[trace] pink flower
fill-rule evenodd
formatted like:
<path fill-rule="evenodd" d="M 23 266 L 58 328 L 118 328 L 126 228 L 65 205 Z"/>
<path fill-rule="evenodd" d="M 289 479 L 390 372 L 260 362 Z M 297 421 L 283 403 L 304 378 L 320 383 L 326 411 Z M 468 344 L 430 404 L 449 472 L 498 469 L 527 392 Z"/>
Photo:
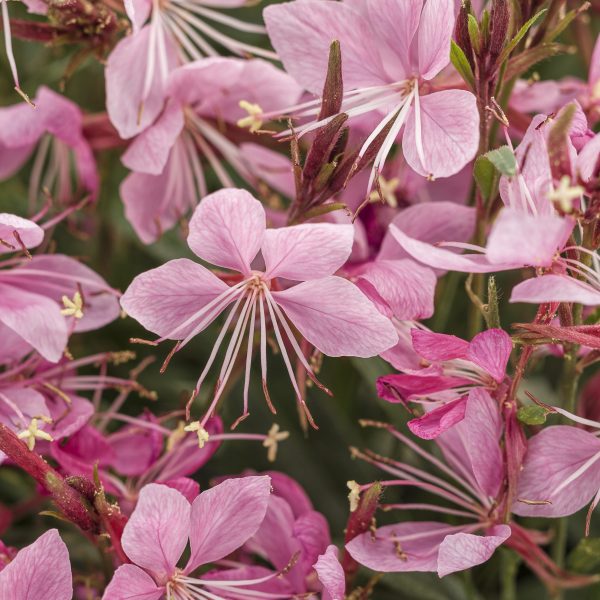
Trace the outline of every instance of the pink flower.
<path fill-rule="evenodd" d="M 173 71 L 168 80 L 165 93 L 168 99 L 166 106 L 155 122 L 138 135 L 123 155 L 123 163 L 133 171 L 121 184 L 121 195 L 125 205 L 126 216 L 144 243 L 152 243 L 190 211 L 208 193 L 201 158 L 211 166 L 221 185 L 225 187 L 235 187 L 227 168 L 232 170 L 252 185 L 258 184 L 256 168 L 245 152 L 223 133 L 224 124 L 231 132 L 239 131 L 237 123 L 248 115 L 240 106 L 240 101 L 269 110 L 279 105 L 297 101 L 301 91 L 292 78 L 266 61 L 214 57 L 194 62 Z M 280 155 L 262 148 L 262 154 L 268 153 L 270 164 Z M 291 176 L 291 164 L 287 170 Z"/>
<path fill-rule="evenodd" d="M 180 350 L 233 302 L 232 308 L 216 341 L 208 362 L 197 382 L 192 399 L 198 392 L 234 319 L 236 323 L 219 376 L 213 400 L 202 421 L 202 426 L 215 409 L 243 343 L 248 344 L 242 418 L 248 416 L 248 392 L 255 326 L 259 323 L 262 379 L 267 402 L 266 328 L 269 318 L 299 403 L 309 416 L 308 410 L 298 387 L 284 337 L 311 378 L 316 379 L 288 322 L 288 318 L 307 341 L 325 354 L 331 356 L 375 356 L 395 344 L 397 336 L 393 326 L 352 283 L 333 275 L 344 263 L 350 254 L 353 238 L 353 226 L 324 223 L 300 225 L 275 229 L 266 229 L 264 208 L 245 190 L 225 189 L 207 196 L 196 209 L 190 223 L 188 243 L 193 252 L 203 260 L 240 273 L 238 282 L 229 286 L 203 266 L 186 259 L 178 259 L 136 277 L 120 301 L 124 310 L 149 330 L 160 336 L 156 343 L 169 339 L 179 340 L 174 351 Z M 258 270 L 251 266 L 260 250 L 265 267 Z M 280 279 L 301 282 L 283 290 L 279 284 Z"/>
<path fill-rule="evenodd" d="M 90 146 L 82 133 L 82 112 L 76 104 L 42 85 L 38 91 L 35 110 L 23 103 L 0 108 L 0 179 L 6 179 L 23 166 L 35 152 L 34 164 L 29 187 L 31 204 L 38 203 L 43 187 L 48 188 L 56 201 L 72 203 L 86 193 L 96 198 L 99 184 L 95 160 Z M 77 187 L 73 189 L 72 170 L 73 162 L 77 179 Z M 43 171 L 47 163 L 54 166 Z"/>
<path fill-rule="evenodd" d="M 264 16 L 270 38 L 287 71 L 310 92 L 320 96 L 327 68 L 328 50 L 332 40 L 338 40 L 341 45 L 344 85 L 346 89 L 342 110 L 351 117 L 377 110 L 383 117 L 364 143 L 360 153 L 361 157 L 380 133 L 389 127 L 385 140 L 375 159 L 369 183 L 370 190 L 402 128 L 402 150 L 409 165 L 423 176 L 446 177 L 457 172 L 474 157 L 477 150 L 479 117 L 474 96 L 469 92 L 461 90 L 446 90 L 435 92 L 434 77 L 449 64 L 450 42 L 455 21 L 453 0 L 377 0 L 366 3 L 311 0 L 273 5 L 265 9 Z M 318 102 L 299 106 L 298 116 L 312 116 L 318 114 Z M 297 130 L 303 132 L 319 127 L 323 122 L 314 122 Z"/>
<path fill-rule="evenodd" d="M 71 600 L 73 593 L 72 578 L 68 550 L 56 529 L 51 529 L 38 538 L 34 543 L 22 549 L 10 563 L 0 571 L 0 600 L 40 600 L 45 597 L 53 600 Z"/>
<path fill-rule="evenodd" d="M 489 559 L 497 547 L 511 536 L 511 526 L 502 523 L 502 483 L 505 471 L 501 446 L 502 423 L 497 405 L 486 391 L 479 389 L 469 394 L 464 420 L 438 437 L 436 441 L 444 456 L 445 462 L 439 460 L 390 426 L 385 426 L 390 433 L 412 449 L 451 480 L 443 479 L 408 464 L 368 453 L 354 453 L 398 479 L 380 482 L 385 488 L 414 487 L 437 496 L 453 506 L 424 503 L 383 505 L 382 509 L 418 509 L 451 515 L 467 522 L 453 525 L 435 521 L 407 521 L 380 527 L 373 533 L 369 532 L 356 536 L 345 547 L 356 561 L 376 571 L 389 572 L 434 571 L 441 577 L 483 563 Z"/>
<path fill-rule="evenodd" d="M 163 485 L 149 484 L 141 490 L 137 506 L 125 527 L 121 541 L 124 552 L 132 562 L 118 568 L 103 596 L 104 600 L 131 600 L 142 597 L 152 600 L 173 596 L 190 597 L 211 589 L 225 594 L 258 582 L 252 581 L 223 581 L 194 576 L 194 572 L 200 567 L 223 559 L 244 544 L 258 529 L 265 516 L 270 496 L 270 479 L 267 475 L 228 480 L 203 492 L 191 503 L 178 491 Z M 191 553 L 185 567 L 177 566 L 189 542 Z"/>
<path fill-rule="evenodd" d="M 33 348 L 50 362 L 57 362 L 65 349 L 69 335 L 74 331 L 88 331 L 96 329 L 112 321 L 118 316 L 119 308 L 117 300 L 118 292 L 109 287 L 105 281 L 90 269 L 70 257 L 59 255 L 39 255 L 29 259 L 14 258 L 0 262 L 0 332 L 17 341 L 11 358 L 16 361 Z M 21 248 L 33 248 L 41 243 L 44 232 L 34 223 L 11 215 L 0 214 L 0 253 Z"/>

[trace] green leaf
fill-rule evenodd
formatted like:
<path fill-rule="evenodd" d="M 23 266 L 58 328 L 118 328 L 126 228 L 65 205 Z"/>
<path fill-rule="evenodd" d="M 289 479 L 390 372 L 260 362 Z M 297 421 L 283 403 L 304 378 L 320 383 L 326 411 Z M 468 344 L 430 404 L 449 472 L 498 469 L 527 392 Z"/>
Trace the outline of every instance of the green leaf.
<path fill-rule="evenodd" d="M 494 188 L 496 172 L 494 165 L 487 156 L 483 155 L 476 159 L 474 167 L 474 176 L 477 184 L 483 197 L 486 201 L 490 198 Z"/>
<path fill-rule="evenodd" d="M 600 572 L 600 538 L 591 538 L 587 537 L 582 539 L 570 554 L 567 560 L 569 569 L 581 573 Z"/>
<path fill-rule="evenodd" d="M 468 16 L 468 31 L 472 46 L 475 52 L 479 53 L 481 46 L 481 39 L 479 27 L 478 23 L 475 17 L 471 13 Z"/>
<path fill-rule="evenodd" d="M 511 149 L 506 145 L 489 152 L 484 155 L 503 176 L 513 177 L 517 171 L 517 165 L 515 157 Z"/>
<path fill-rule="evenodd" d="M 545 43 L 526 50 L 522 53 L 510 59 L 505 74 L 505 79 L 508 80 L 521 75 L 529 69 L 541 61 L 552 56 L 566 51 L 567 47 L 561 44 L 555 43 Z"/>
<path fill-rule="evenodd" d="M 529 405 L 518 408 L 517 415 L 518 420 L 527 425 L 540 425 L 544 424 L 546 420 L 547 412 L 543 407 L 536 405 Z"/>
<path fill-rule="evenodd" d="M 546 13 L 548 9 L 542 9 L 527 21 L 521 28 L 514 37 L 507 45 L 500 56 L 498 63 L 500 64 L 505 61 L 518 44 L 523 38 L 529 30 L 532 27 L 538 23 Z"/>
<path fill-rule="evenodd" d="M 474 75 L 470 65 L 466 56 L 462 49 L 451 39 L 451 45 L 450 58 L 453 65 L 463 79 L 471 89 L 474 89 Z"/>

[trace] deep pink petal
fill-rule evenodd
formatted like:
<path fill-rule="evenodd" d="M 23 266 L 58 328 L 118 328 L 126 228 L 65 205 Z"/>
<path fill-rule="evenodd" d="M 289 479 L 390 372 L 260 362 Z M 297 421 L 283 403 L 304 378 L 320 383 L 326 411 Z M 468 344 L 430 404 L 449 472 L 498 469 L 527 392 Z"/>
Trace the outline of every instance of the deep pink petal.
<path fill-rule="evenodd" d="M 418 47 L 419 75 L 426 80 L 431 79 L 450 63 L 450 43 L 455 21 L 453 0 L 426 0 L 421 16 L 418 31 Z"/>
<path fill-rule="evenodd" d="M 457 173 L 470 161 L 475 157 L 479 142 L 479 114 L 477 110 L 475 96 L 469 92 L 461 90 L 447 90 L 420 97 L 421 135 L 424 157 L 423 165 L 417 151 L 417 139 L 418 135 L 416 119 L 417 108 L 414 104 L 408 119 L 402 141 L 403 153 L 410 167 L 423 176 L 448 177 Z"/>
<path fill-rule="evenodd" d="M 350 282 L 339 277 L 332 276 L 321 279 L 304 282 L 281 292 L 272 292 L 273 296 L 289 318 L 307 340 L 327 356 L 351 356 L 368 357 L 376 355 L 392 347 L 398 341 L 398 335 L 390 320 L 383 316 L 360 290 Z"/>
<path fill-rule="evenodd" d="M 235 479 L 228 479 L 214 487 L 203 492 L 197 497 L 192 506 L 190 532 L 191 555 L 185 570 L 188 574 L 201 565 L 210 563 L 225 557 L 245 543 L 250 537 L 254 535 L 265 517 L 270 496 L 270 478 L 266 476 L 252 476 Z"/>
<path fill-rule="evenodd" d="M 438 558 L 438 576 L 443 577 L 457 571 L 461 571 L 486 562 L 492 555 L 497 547 L 509 538 L 512 532 L 508 525 L 497 525 L 490 530 L 488 534 L 482 536 L 466 533 L 459 533 L 447 536 L 440 546 Z"/>
<path fill-rule="evenodd" d="M 548 274 L 538 277 L 533 277 L 522 282 L 513 288 L 509 302 L 523 302 L 537 304 L 545 302 L 571 302 L 580 303 L 587 306 L 595 306 L 600 304 L 600 290 L 566 275 Z"/>
<path fill-rule="evenodd" d="M 326 550 L 325 553 L 319 556 L 317 561 L 313 566 L 323 587 L 324 595 L 324 600 L 343 600 L 345 596 L 345 576 L 344 571 L 338 559 L 338 549 L 333 545 L 329 545 Z"/>
<path fill-rule="evenodd" d="M 281 472 L 275 471 L 265 471 L 263 474 L 271 477 L 271 486 L 273 490 L 273 494 L 284 499 L 291 508 L 295 518 L 297 518 L 306 513 L 313 510 L 313 506 L 311 501 L 307 494 L 302 487 L 296 480 Z"/>
<path fill-rule="evenodd" d="M 193 321 L 184 327 L 176 330 L 176 328 L 229 288 L 228 286 L 203 266 L 188 259 L 175 259 L 157 268 L 138 275 L 132 282 L 121 298 L 121 305 L 127 314 L 142 324 L 145 328 L 162 337 L 168 336 L 174 339 L 183 339 L 192 331 L 198 320 Z"/>
<path fill-rule="evenodd" d="M 490 329 L 476 335 L 471 341 L 468 347 L 466 358 L 470 360 L 488 372 L 499 384 L 504 379 L 508 360 L 512 351 L 512 342 L 510 337 L 507 333 L 500 329 Z"/>
<path fill-rule="evenodd" d="M 340 225 L 329 223 L 307 223 L 293 226 L 266 230 L 261 248 L 265 264 L 265 276 L 269 278 L 280 277 L 292 280 L 303 281 L 322 278 L 335 273 L 347 260 L 351 252 L 354 236 L 354 229 L 352 225 Z"/>
<path fill-rule="evenodd" d="M 59 307 L 56 302 L 45 297 L 10 285 L 0 284 L 0 321 L 33 347 L 45 358 L 51 362 L 57 362 L 61 357 L 67 343 L 67 328 L 65 318 L 61 315 Z"/>
<path fill-rule="evenodd" d="M 19 551 L 17 555 L 0 573 L 0 600 L 40 600 L 44 598 L 55 600 L 71 600 L 73 592 L 71 570 L 68 551 L 57 530 L 51 529 L 39 537 L 34 543 Z"/>
<path fill-rule="evenodd" d="M 444 361 L 459 358 L 465 358 L 469 347 L 469 343 L 455 336 L 446 334 L 441 334 L 417 328 L 412 328 L 411 333 L 413 347 L 418 354 L 424 358 L 431 361 Z"/>
<path fill-rule="evenodd" d="M 103 600 L 159 600 L 164 597 L 164 587 L 159 588 L 150 576 L 143 569 L 131 564 L 126 564 L 119 567 L 115 572 L 103 595 Z"/>
<path fill-rule="evenodd" d="M 197 256 L 213 264 L 238 271 L 247 275 L 250 271 L 250 264 L 257 254 L 263 242 L 266 225 L 265 211 L 261 203 L 245 190 L 228 188 L 217 191 L 205 197 L 195 210 L 189 225 L 188 245 Z"/>
<path fill-rule="evenodd" d="M 150 484 L 142 488 L 134 511 L 124 529 L 122 539 L 123 549 L 133 563 L 152 572 L 157 578 L 170 577 L 187 544 L 190 530 L 190 504 L 183 495 L 176 490 L 164 485 Z"/>
<path fill-rule="evenodd" d="M 464 419 L 468 399 L 464 397 L 444 404 L 426 413 L 421 417 L 409 421 L 407 425 L 413 434 L 423 439 L 434 439 L 447 430 Z"/>
<path fill-rule="evenodd" d="M 559 517 L 573 514 L 589 503 L 600 487 L 600 462 L 600 440 L 593 434 L 577 427 L 560 425 L 547 427 L 537 434 L 530 438 L 522 471 L 518 483 L 517 498 L 512 508 L 514 513 L 523 516 Z M 587 464 L 588 468 L 562 489 L 559 487 Z M 525 501 L 539 502 L 537 504 L 529 504 Z"/>

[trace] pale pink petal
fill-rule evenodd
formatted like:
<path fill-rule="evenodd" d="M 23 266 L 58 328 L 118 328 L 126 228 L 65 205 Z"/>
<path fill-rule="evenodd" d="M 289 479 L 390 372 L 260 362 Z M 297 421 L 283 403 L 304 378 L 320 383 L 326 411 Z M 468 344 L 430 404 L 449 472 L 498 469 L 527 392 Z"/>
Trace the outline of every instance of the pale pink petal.
<path fill-rule="evenodd" d="M 375 537 L 369 532 L 359 535 L 346 544 L 346 549 L 357 562 L 375 571 L 382 572 L 425 572 L 437 570 L 437 560 L 438 548 L 451 528 L 447 524 L 436 522 L 407 522 L 378 527 Z M 398 545 L 394 540 L 398 541 L 403 551 L 403 556 L 398 556 Z M 411 539 L 402 540 L 403 536 Z"/>
<path fill-rule="evenodd" d="M 72 435 L 81 429 L 89 420 L 95 412 L 93 404 L 85 398 L 70 393 L 66 395 L 72 401 L 67 409 L 64 399 L 54 394 L 48 394 L 46 401 L 50 415 L 53 418 L 54 422 L 45 428 L 52 436 L 56 440 Z"/>
<path fill-rule="evenodd" d="M 426 0 L 420 20 L 418 32 L 418 47 L 419 73 L 423 79 L 428 80 L 434 78 L 450 61 L 450 42 L 455 23 L 454 10 L 454 4 L 452 0 Z"/>
<path fill-rule="evenodd" d="M 44 598 L 55 600 L 71 600 L 73 592 L 71 570 L 68 551 L 57 530 L 51 529 L 39 537 L 34 543 L 19 551 L 17 555 L 0 573 L 0 600 L 40 600 Z"/>
<path fill-rule="evenodd" d="M 124 0 L 125 11 L 133 26 L 133 32 L 137 33 L 149 17 L 152 7 L 152 2 L 149 0 Z"/>
<path fill-rule="evenodd" d="M 182 108 L 178 103 L 170 101 L 154 124 L 149 127 L 135 138 L 121 158 L 125 166 L 134 171 L 156 175 L 160 175 L 164 170 L 172 148 L 181 132 L 184 125 L 184 117 Z"/>
<path fill-rule="evenodd" d="M 14 431 L 19 431 L 26 428 L 29 424 L 29 420 L 34 417 L 38 417 L 42 415 L 49 416 L 49 411 L 44 396 L 35 390 L 27 388 L 12 387 L 4 388 L 0 389 L 0 420 L 7 426 Z M 23 414 L 27 420 L 24 422 L 16 415 L 14 410 L 9 404 L 9 402 L 16 406 Z M 49 429 L 50 425 L 40 424 L 42 429 Z"/>
<path fill-rule="evenodd" d="M 510 336 L 501 329 L 490 329 L 476 335 L 471 341 L 468 347 L 466 358 L 470 360 L 488 372 L 499 383 L 503 381 L 506 373 L 506 368 L 512 349 L 512 344 Z"/>
<path fill-rule="evenodd" d="M 407 424 L 411 432 L 415 435 L 423 439 L 434 439 L 447 430 L 464 419 L 467 402 L 467 398 L 464 397 L 444 404 L 426 413 L 421 417 L 410 420 Z"/>
<path fill-rule="evenodd" d="M 334 276 L 301 283 L 284 291 L 271 293 L 276 301 L 283 309 L 288 317 L 306 339 L 327 356 L 351 356 L 368 357 L 376 355 L 392 347 L 398 341 L 398 335 L 390 320 L 383 316 L 360 290 L 347 280 Z"/>
<path fill-rule="evenodd" d="M 545 428 L 539 433 L 530 438 L 522 472 L 518 483 L 517 498 L 512 508 L 514 513 L 523 516 L 559 517 L 573 514 L 590 502 L 600 487 L 600 440 L 591 433 L 577 427 L 560 425 Z M 561 486 L 575 475 L 571 482 Z M 537 503 L 528 505 L 527 501 Z"/>
<path fill-rule="evenodd" d="M 326 550 L 325 553 L 319 556 L 317 561 L 313 566 L 324 589 L 325 599 L 336 600 L 343 600 L 345 596 L 345 576 L 344 571 L 338 559 L 338 549 L 333 545 L 329 545 Z"/>
<path fill-rule="evenodd" d="M 34 222 L 10 213 L 0 213 L 0 239 L 1 241 L 14 247 L 14 250 L 2 244 L 0 246 L 0 254 L 15 251 L 20 251 L 21 247 L 20 241 L 27 248 L 33 248 L 37 246 L 42 242 L 44 235 L 44 230 Z"/>
<path fill-rule="evenodd" d="M 150 576 L 143 569 L 131 564 L 126 564 L 119 567 L 115 572 L 103 595 L 103 600 L 159 600 L 164 597 L 164 587 L 159 588 Z"/>
<path fill-rule="evenodd" d="M 412 320 L 429 318 L 433 315 L 435 289 L 437 280 L 432 270 L 417 263 L 409 258 L 399 260 L 378 260 L 368 263 L 358 276 L 357 284 L 365 294 L 375 302 L 378 295 L 389 308 L 394 316 L 401 320 Z"/>
<path fill-rule="evenodd" d="M 0 284 L 0 321 L 33 347 L 45 358 L 51 362 L 57 362 L 61 357 L 67 343 L 67 329 L 66 322 L 56 302 L 45 297 L 10 285 Z"/>
<path fill-rule="evenodd" d="M 448 249 L 438 247 L 409 237 L 394 225 L 390 225 L 391 234 L 405 251 L 418 261 L 434 268 L 475 273 L 488 273 L 522 267 L 522 263 L 512 264 L 505 264 L 491 263 L 485 254 L 457 254 Z"/>
<path fill-rule="evenodd" d="M 600 134 L 598 134 L 586 144 L 578 155 L 576 165 L 577 170 L 582 180 L 587 182 L 591 180 L 593 176 L 597 173 L 600 166 Z"/>
<path fill-rule="evenodd" d="M 308 0 L 301 2 L 290 2 L 269 6 L 262 12 L 271 42 L 287 71 L 304 87 L 312 93 L 321 94 L 327 70 L 329 47 L 332 41 L 336 40 L 340 41 L 345 89 L 350 89 L 388 83 L 376 47 L 376 40 L 370 35 L 371 29 L 367 20 L 348 4 L 326 0 Z M 355 35 L 357 31 L 365 32 L 360 36 Z"/>
<path fill-rule="evenodd" d="M 246 275 L 250 274 L 250 264 L 257 254 L 263 242 L 266 225 L 265 211 L 261 203 L 245 190 L 228 188 L 220 190 L 206 196 L 195 210 L 189 225 L 188 245 L 197 256 L 215 265 L 239 271 Z"/>
<path fill-rule="evenodd" d="M 457 173 L 470 161 L 475 157 L 479 142 L 479 114 L 477 110 L 475 96 L 469 92 L 461 90 L 447 90 L 420 97 L 421 138 L 424 157 L 423 165 L 417 151 L 417 139 L 416 108 L 414 104 L 409 116 L 402 141 L 403 153 L 409 165 L 418 173 L 424 176 L 448 177 Z"/>
<path fill-rule="evenodd" d="M 438 558 L 438 576 L 443 577 L 457 571 L 461 571 L 486 562 L 492 555 L 497 547 L 509 538 L 512 532 L 508 525 L 496 525 L 485 536 L 466 533 L 459 533 L 447 536 L 440 546 Z"/>
<path fill-rule="evenodd" d="M 113 124 L 122 138 L 130 138 L 142 131 L 155 120 L 162 109 L 165 97 L 166 82 L 161 73 L 159 57 L 156 56 L 154 72 L 148 95 L 144 99 L 144 91 L 150 48 L 150 25 L 146 25 L 139 32 L 125 37 L 116 45 L 108 58 L 105 70 L 107 111 Z M 166 59 L 168 68 L 172 69 L 177 62 L 176 53 L 169 36 L 165 35 Z"/>
<path fill-rule="evenodd" d="M 240 148 L 245 164 L 251 173 L 265 183 L 271 188 L 289 198 L 293 197 L 295 191 L 292 164 L 288 157 L 280 153 L 255 143 L 247 142 L 240 144 Z"/>
<path fill-rule="evenodd" d="M 138 275 L 132 282 L 121 298 L 121 305 L 127 314 L 142 324 L 145 328 L 162 337 L 169 336 L 173 339 L 183 339 L 193 330 L 198 321 L 197 319 L 169 335 L 178 327 L 218 296 L 227 290 L 228 286 L 203 266 L 188 259 L 175 259 L 157 268 Z"/>
<path fill-rule="evenodd" d="M 592 89 L 596 83 L 600 80 L 600 36 L 596 41 L 591 59 L 588 77 L 588 81 Z"/>
<path fill-rule="evenodd" d="M 412 328 L 411 333 L 413 348 L 419 355 L 428 360 L 433 361 L 444 361 L 459 358 L 465 358 L 469 347 L 469 343 L 455 336 L 446 334 L 441 334 L 417 328 Z"/>
<path fill-rule="evenodd" d="M 176 565 L 187 544 L 190 527 L 190 504 L 180 492 L 164 485 L 148 484 L 141 489 L 135 509 L 124 529 L 122 537 L 122 548 L 133 563 L 152 572 L 155 576 L 160 578 L 172 575 Z"/>
<path fill-rule="evenodd" d="M 329 223 L 306 223 L 293 226 L 266 230 L 261 248 L 263 257 L 265 261 L 265 276 L 269 278 L 280 277 L 292 280 L 303 281 L 322 278 L 335 273 L 347 260 L 351 252 L 354 236 L 354 229 L 352 225 L 340 225 Z"/>
<path fill-rule="evenodd" d="M 270 496 L 270 478 L 266 476 L 251 476 L 235 479 L 229 479 L 201 493 L 192 505 L 190 532 L 191 555 L 184 572 L 189 573 L 201 565 L 207 564 L 223 558 L 244 544 L 250 537 L 254 535 L 265 517 Z"/>
<path fill-rule="evenodd" d="M 574 302 L 589 306 L 595 306 L 600 304 L 600 290 L 566 275 L 549 274 L 538 277 L 531 278 L 520 283 L 513 288 L 509 302 L 522 302 L 538 304 L 545 302 Z"/>
<path fill-rule="evenodd" d="M 35 14 L 45 15 L 48 11 L 48 4 L 42 0 L 23 0 L 24 4 L 28 7 L 28 13 Z"/>
<path fill-rule="evenodd" d="M 392 221 L 393 225 L 410 237 L 431 244 L 442 242 L 468 242 L 472 237 L 475 230 L 476 215 L 473 207 L 460 206 L 453 202 L 438 201 L 433 204 L 428 202 L 414 205 L 400 211 Z M 394 238 L 389 228 L 382 243 L 378 259 L 404 258 L 410 255 L 402 249 Z"/>
<path fill-rule="evenodd" d="M 531 266 L 550 266 L 559 250 L 563 248 L 574 226 L 574 221 L 569 218 L 564 218 L 554 215 L 532 215 L 516 210 L 504 208 L 494 223 L 487 242 L 487 256 L 491 263 L 519 263 Z"/>
<path fill-rule="evenodd" d="M 24 152 L 28 148 L 30 152 L 45 132 L 44 120 L 40 117 L 40 113 L 32 111 L 30 106 L 25 103 L 21 102 L 20 103 L 0 108 L 0 147 L 5 147 L 8 149 L 17 149 L 19 153 Z M 1 153 L 4 159 L 4 152 Z M 6 154 L 10 157 L 8 151 Z"/>

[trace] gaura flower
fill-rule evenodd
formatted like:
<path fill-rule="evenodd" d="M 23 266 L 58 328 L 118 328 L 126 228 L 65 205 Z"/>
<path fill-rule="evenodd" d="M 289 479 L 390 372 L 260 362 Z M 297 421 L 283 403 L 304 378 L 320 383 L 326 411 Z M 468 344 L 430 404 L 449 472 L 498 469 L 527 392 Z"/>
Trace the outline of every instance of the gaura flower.
<path fill-rule="evenodd" d="M 286 345 L 285 339 L 310 377 L 316 382 L 316 378 L 289 324 L 288 319 L 308 342 L 328 356 L 375 356 L 395 344 L 397 336 L 393 326 L 352 283 L 333 274 L 343 265 L 351 252 L 354 227 L 327 223 L 304 224 L 276 229 L 266 229 L 265 212 L 260 202 L 242 189 L 225 189 L 207 196 L 196 209 L 190 223 L 188 245 L 200 259 L 240 273 L 238 282 L 228 285 L 208 269 L 187 259 L 176 259 L 136 277 L 121 299 L 122 308 L 146 328 L 160 336 L 153 344 L 169 339 L 178 340 L 172 353 L 182 348 L 233 303 L 207 363 L 196 384 L 192 399 L 197 395 L 230 326 L 235 322 L 212 402 L 201 422 L 201 427 L 213 412 L 228 380 L 242 345 L 247 343 L 247 350 L 242 419 L 247 416 L 250 367 L 254 344 L 255 326 L 260 330 L 260 357 L 263 387 L 267 401 L 274 412 L 267 390 L 267 325 L 270 321 L 298 401 L 310 419 L 310 415 L 300 392 Z M 261 251 L 264 268 L 256 269 L 251 265 Z M 285 289 L 281 289 L 281 280 L 300 282 Z"/>
<path fill-rule="evenodd" d="M 95 160 L 90 146 L 82 133 L 82 112 L 76 104 L 42 85 L 37 92 L 35 110 L 23 103 L 0 108 L 0 179 L 6 179 L 23 166 L 30 156 L 35 155 L 29 185 L 29 199 L 31 206 L 38 202 L 42 189 L 47 188 L 54 199 L 64 203 L 79 199 L 84 194 L 89 194 L 94 199 L 98 193 L 99 183 Z M 77 186 L 73 187 L 73 164 L 76 177 Z"/>
<path fill-rule="evenodd" d="M 150 243 L 188 214 L 208 191 L 201 159 L 210 165 L 222 187 L 235 187 L 228 168 L 252 185 L 257 185 L 256 168 L 243 149 L 234 143 L 228 133 L 239 131 L 236 123 L 247 115 L 240 105 L 240 100 L 259 104 L 268 110 L 282 103 L 297 101 L 301 91 L 292 78 L 266 61 L 215 57 L 194 62 L 173 71 L 168 80 L 166 92 L 167 104 L 157 120 L 137 137 L 122 156 L 123 163 L 133 171 L 121 184 L 121 195 L 125 205 L 125 215 L 143 242 Z M 264 149 L 272 162 L 274 152 Z"/>
<path fill-rule="evenodd" d="M 234 596 L 239 589 L 261 582 L 256 580 L 222 580 L 193 575 L 198 568 L 225 558 L 240 547 L 257 531 L 265 516 L 270 496 L 270 478 L 266 476 L 253 476 L 236 479 L 230 479 L 204 491 L 191 503 L 177 490 L 158 484 L 147 485 L 141 490 L 136 508 L 125 526 L 121 540 L 123 550 L 132 563 L 119 566 L 103 596 L 103 600 L 131 600 L 142 597 L 147 600 L 197 598 L 218 598 Z M 189 542 L 191 553 L 185 567 L 177 566 Z M 212 590 L 220 595 L 211 595 Z"/>
<path fill-rule="evenodd" d="M 73 593 L 72 578 L 68 550 L 56 529 L 51 529 L 38 538 L 34 543 L 20 550 L 14 559 L 0 571 L 0 600 L 39 600 L 43 598 L 51 598 L 55 600 L 71 600 Z"/>
<path fill-rule="evenodd" d="M 375 0 L 364 2 L 335 2 L 328 0 L 311 0 L 273 5 L 264 9 L 264 18 L 270 38 L 287 71 L 310 92 L 320 96 L 327 70 L 328 50 L 333 39 L 340 41 L 345 92 L 341 111 L 353 117 L 376 111 L 383 116 L 364 143 L 358 155 L 362 157 L 378 136 L 385 131 L 385 139 L 375 158 L 368 187 L 370 191 L 403 127 L 402 150 L 409 165 L 421 175 L 431 177 L 446 177 L 457 172 L 474 157 L 477 150 L 479 117 L 474 95 L 463 90 L 434 91 L 436 86 L 432 81 L 450 62 L 450 43 L 455 21 L 453 0 Z M 291 112 L 300 117 L 314 117 L 320 112 L 316 101 L 293 107 Z M 324 121 L 314 121 L 295 129 L 299 134 L 320 127 Z"/>
<path fill-rule="evenodd" d="M 120 41 L 109 56 L 106 69 L 107 109 L 111 120 L 123 139 L 133 137 L 153 122 L 162 109 L 169 75 L 172 70 L 178 66 L 208 57 L 217 57 L 220 53 L 213 47 L 213 43 L 240 57 L 257 56 L 269 59 L 277 59 L 272 51 L 236 40 L 212 26 L 211 21 L 227 28 L 250 34 L 266 34 L 264 26 L 239 20 L 218 10 L 236 8 L 244 5 L 247 0 L 174 0 L 167 2 L 155 0 L 125 0 L 125 9 L 133 24 L 133 33 Z"/>

